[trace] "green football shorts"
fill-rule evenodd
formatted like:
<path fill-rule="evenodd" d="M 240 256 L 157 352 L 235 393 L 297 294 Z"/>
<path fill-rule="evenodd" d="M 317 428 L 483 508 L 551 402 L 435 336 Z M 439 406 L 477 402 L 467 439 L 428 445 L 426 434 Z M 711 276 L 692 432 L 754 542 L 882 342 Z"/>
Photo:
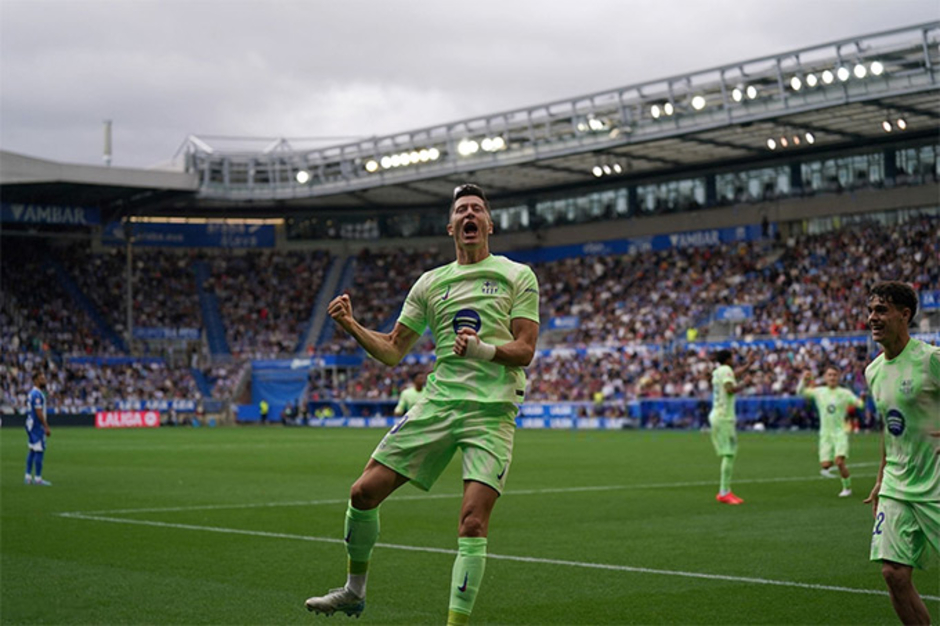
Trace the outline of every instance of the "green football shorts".
<path fill-rule="evenodd" d="M 711 425 L 711 440 L 718 456 L 732 456 L 736 455 L 737 449 L 737 441 L 735 423 L 731 421 L 723 420 L 716 420 Z"/>
<path fill-rule="evenodd" d="M 935 551 L 940 552 L 940 502 L 912 502 L 898 500 L 880 495 L 872 536 L 870 557 L 872 561 L 887 560 L 923 569 L 929 556 L 927 546 L 931 545 Z"/>
<path fill-rule="evenodd" d="M 849 453 L 849 437 L 847 432 L 836 432 L 834 433 L 820 434 L 819 439 L 819 462 L 831 461 L 840 456 L 848 459 Z"/>
<path fill-rule="evenodd" d="M 462 473 L 463 480 L 471 480 L 486 484 L 502 494 L 511 461 L 515 423 L 518 407 L 512 403 L 486 403 L 467 401 L 445 401 L 421 400 L 385 436 L 372 454 L 372 458 L 409 479 L 422 490 L 429 490 L 459 449 L 463 454 Z"/>

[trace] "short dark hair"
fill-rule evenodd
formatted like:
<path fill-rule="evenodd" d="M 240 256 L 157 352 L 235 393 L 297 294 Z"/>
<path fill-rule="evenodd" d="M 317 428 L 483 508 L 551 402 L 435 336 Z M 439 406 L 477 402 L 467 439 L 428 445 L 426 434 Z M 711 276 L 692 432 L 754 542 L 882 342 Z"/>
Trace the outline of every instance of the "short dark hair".
<path fill-rule="evenodd" d="M 723 364 L 730 360 L 732 356 L 732 351 L 727 349 L 723 349 L 716 352 L 715 359 L 718 363 Z"/>
<path fill-rule="evenodd" d="M 34 369 L 32 376 L 32 380 L 35 382 L 40 376 L 44 374 L 44 371 L 40 369 L 36 369 L 35 371 Z"/>
<path fill-rule="evenodd" d="M 456 201 L 465 196 L 475 196 L 481 198 L 483 201 L 484 206 L 488 213 L 491 213 L 490 204 L 483 190 L 479 185 L 472 183 L 465 183 L 458 186 L 454 189 L 451 207 L 452 212 Z"/>
<path fill-rule="evenodd" d="M 869 300 L 874 297 L 878 297 L 889 303 L 901 308 L 909 308 L 911 311 L 911 317 L 908 323 L 911 323 L 916 314 L 918 306 L 918 298 L 916 293 L 912 287 L 904 282 L 896 281 L 882 281 L 874 284 L 869 291 Z"/>

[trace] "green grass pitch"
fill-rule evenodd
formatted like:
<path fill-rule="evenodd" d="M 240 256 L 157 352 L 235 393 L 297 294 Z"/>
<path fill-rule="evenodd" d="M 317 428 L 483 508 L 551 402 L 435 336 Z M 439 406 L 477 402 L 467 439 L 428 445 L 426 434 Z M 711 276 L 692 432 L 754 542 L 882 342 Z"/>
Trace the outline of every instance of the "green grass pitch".
<path fill-rule="evenodd" d="M 367 607 L 360 621 L 308 614 L 302 601 L 345 581 L 345 551 L 340 543 L 347 490 L 383 433 L 375 430 L 264 427 L 103 431 L 58 427 L 51 437 L 44 474 L 55 486 L 47 488 L 23 485 L 27 436 L 14 428 L 0 431 L 2 459 L 0 620 L 4 624 L 47 623 L 132 624 L 442 624 L 445 620 L 459 506 L 459 463 L 456 459 L 429 495 L 406 485 L 382 506 L 380 545 L 374 553 Z M 491 523 L 487 571 L 472 620 L 476 624 L 896 624 L 878 566 L 868 560 L 872 515 L 862 501 L 873 484 L 878 458 L 878 436 L 861 434 L 853 439 L 854 496 L 838 499 L 839 481 L 819 477 L 814 434 L 742 433 L 733 490 L 747 501 L 737 508 L 715 503 L 719 464 L 704 432 L 518 431 L 506 494 L 499 500 Z M 940 622 L 940 564 L 935 554 L 928 570 L 915 572 L 915 583 L 926 597 L 934 622 Z"/>

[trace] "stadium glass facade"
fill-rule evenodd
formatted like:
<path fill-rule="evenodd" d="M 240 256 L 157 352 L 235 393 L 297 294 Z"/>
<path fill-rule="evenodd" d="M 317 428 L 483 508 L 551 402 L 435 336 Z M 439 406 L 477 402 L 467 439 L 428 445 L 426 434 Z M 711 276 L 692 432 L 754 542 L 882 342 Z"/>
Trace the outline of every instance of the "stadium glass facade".
<path fill-rule="evenodd" d="M 736 170 L 661 181 L 642 181 L 600 191 L 573 191 L 558 197 L 538 199 L 522 204 L 493 208 L 494 221 L 501 232 L 511 232 L 632 217 L 675 213 L 740 204 L 749 204 L 857 190 L 916 185 L 940 181 L 940 144 L 930 144 L 870 151 L 778 164 L 771 166 Z M 287 237 L 292 240 L 401 238 L 440 235 L 443 225 L 439 211 L 423 213 L 388 215 L 379 213 L 362 216 L 326 216 L 295 217 L 287 219 Z"/>

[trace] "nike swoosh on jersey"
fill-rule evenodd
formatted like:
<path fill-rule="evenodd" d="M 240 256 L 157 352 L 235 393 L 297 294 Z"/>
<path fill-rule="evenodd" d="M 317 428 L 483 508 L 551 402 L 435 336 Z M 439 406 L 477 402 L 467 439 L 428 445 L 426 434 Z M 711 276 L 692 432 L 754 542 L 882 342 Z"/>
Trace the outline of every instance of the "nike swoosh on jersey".
<path fill-rule="evenodd" d="M 449 296 L 450 291 L 451 289 L 451 285 L 448 285 L 447 289 L 445 293 L 441 299 L 441 301 L 445 301 Z"/>

